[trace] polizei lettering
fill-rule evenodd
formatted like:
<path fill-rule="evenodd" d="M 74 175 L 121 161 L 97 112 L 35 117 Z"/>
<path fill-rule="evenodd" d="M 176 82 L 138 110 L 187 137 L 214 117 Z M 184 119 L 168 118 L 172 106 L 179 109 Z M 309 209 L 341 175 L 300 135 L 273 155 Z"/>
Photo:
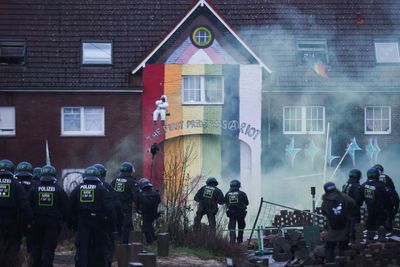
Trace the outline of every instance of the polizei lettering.
<path fill-rule="evenodd" d="M 11 179 L 1 178 L 0 179 L 0 183 L 11 183 Z"/>
<path fill-rule="evenodd" d="M 80 189 L 96 189 L 96 185 L 88 184 L 84 184 L 80 186 Z"/>
<path fill-rule="evenodd" d="M 54 192 L 56 191 L 55 188 L 56 187 L 50 186 L 39 186 L 38 189 L 38 191 L 43 192 Z"/>

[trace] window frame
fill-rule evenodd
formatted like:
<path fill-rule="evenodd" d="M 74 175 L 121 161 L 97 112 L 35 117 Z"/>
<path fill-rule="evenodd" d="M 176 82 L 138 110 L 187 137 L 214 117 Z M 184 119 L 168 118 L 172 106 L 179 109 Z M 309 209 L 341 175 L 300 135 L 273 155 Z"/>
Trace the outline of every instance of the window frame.
<path fill-rule="evenodd" d="M 65 106 L 61 107 L 61 136 L 105 136 L 105 107 L 103 106 Z M 84 114 L 85 108 L 101 108 L 102 110 L 102 130 L 100 131 L 85 131 L 84 129 L 85 125 L 85 121 Z M 64 128 L 64 109 L 66 109 L 67 108 L 79 108 L 80 110 L 80 119 L 81 127 L 80 131 L 65 131 Z"/>
<path fill-rule="evenodd" d="M 110 66 L 114 64 L 113 49 L 113 47 L 114 45 L 112 40 L 99 40 L 83 39 L 85 40 L 81 40 L 81 55 L 80 64 L 83 66 Z M 111 46 L 111 52 L 110 59 L 110 63 L 103 63 L 105 62 L 99 63 L 85 63 L 84 60 L 84 44 L 110 44 Z"/>
<path fill-rule="evenodd" d="M 364 109 L 364 134 L 367 135 L 387 135 L 391 134 L 391 124 L 392 120 L 391 115 L 391 106 L 385 106 L 379 105 L 381 106 L 365 106 Z M 369 131 L 367 129 L 367 108 L 381 108 L 381 112 L 382 110 L 382 108 L 388 108 L 389 113 L 388 115 L 389 127 L 388 131 L 373 131 L 375 130 Z M 374 115 L 372 119 L 368 119 L 374 121 Z M 381 122 L 383 119 L 381 114 L 381 116 Z M 373 111 L 374 113 L 374 110 Z M 381 113 L 382 115 L 382 112 Z"/>
<path fill-rule="evenodd" d="M 182 91 L 181 96 L 183 105 L 223 105 L 224 103 L 224 76 L 222 75 L 182 75 Z M 206 102 L 206 90 L 205 86 L 206 82 L 206 77 L 219 77 L 221 78 L 221 82 L 222 100 L 218 102 Z M 185 92 L 184 83 L 184 78 L 186 77 L 200 77 L 200 100 L 199 102 L 195 102 L 185 101 L 184 92 Z"/>
<path fill-rule="evenodd" d="M 379 65 L 392 64 L 400 64 L 400 45 L 398 40 L 381 40 L 377 39 L 379 40 L 374 40 L 374 47 L 375 59 L 375 63 Z M 397 60 L 399 61 L 378 61 L 378 57 L 377 48 L 376 44 L 378 43 L 383 43 L 388 44 L 392 43 L 397 45 L 398 55 Z"/>
<path fill-rule="evenodd" d="M 0 109 L 5 108 L 10 108 L 12 109 L 14 113 L 13 112 L 14 118 L 14 127 L 13 131 L 4 131 L 3 133 L 3 129 L 0 129 L 0 137 L 15 137 L 16 135 L 16 110 L 15 106 L 0 106 Z M 9 134 L 7 134 L 7 132 L 12 132 Z"/>
<path fill-rule="evenodd" d="M 207 47 L 211 46 L 214 40 L 214 38 L 213 31 L 207 26 L 203 25 L 199 25 L 193 29 L 190 36 L 192 44 L 201 49 L 207 48 Z M 197 34 L 202 31 L 203 31 L 208 35 L 204 37 L 209 37 L 203 42 L 202 42 L 197 39 L 198 35 Z M 203 37 L 205 36 L 200 36 Z"/>
<path fill-rule="evenodd" d="M 21 63 L 16 64 L 4 63 L 0 63 L 0 66 L 21 66 L 26 65 L 27 60 L 26 45 L 26 40 L 24 39 L 0 39 L 0 57 L 5 57 L 18 58 L 23 57 L 23 62 Z M 1 48 L 7 45 L 2 45 L 7 43 L 11 43 L 9 44 L 16 43 L 14 44 L 20 43 L 23 48 L 22 50 L 23 52 L 23 56 L 2 56 L 1 52 Z M 12 46 L 12 45 L 8 45 L 8 46 Z M 16 45 L 14 45 L 14 46 L 18 46 Z"/>
<path fill-rule="evenodd" d="M 315 135 L 320 134 L 325 134 L 325 118 L 326 120 L 325 106 L 283 106 L 283 116 L 282 123 L 283 121 L 282 130 L 284 135 L 298 135 L 311 134 Z M 300 119 L 301 126 L 301 130 L 299 131 L 287 131 L 285 128 L 285 121 L 288 120 L 292 120 L 290 119 L 286 119 L 286 109 L 289 108 L 300 108 L 301 112 Z M 311 121 L 314 119 L 310 118 L 312 119 L 307 118 L 307 108 L 322 108 L 322 131 L 307 131 L 307 121 Z M 319 121 L 318 117 L 316 120 Z"/>
<path fill-rule="evenodd" d="M 306 65 L 309 63 L 307 62 L 303 62 L 303 61 L 302 57 L 304 52 L 324 52 L 325 56 L 325 62 L 321 62 L 324 64 L 329 65 L 328 43 L 327 39 L 321 38 L 297 38 L 296 41 L 296 52 L 298 60 L 297 60 L 299 65 Z M 301 43 L 306 44 L 318 44 L 323 45 L 324 49 L 316 48 L 310 48 L 306 49 L 300 47 Z"/>

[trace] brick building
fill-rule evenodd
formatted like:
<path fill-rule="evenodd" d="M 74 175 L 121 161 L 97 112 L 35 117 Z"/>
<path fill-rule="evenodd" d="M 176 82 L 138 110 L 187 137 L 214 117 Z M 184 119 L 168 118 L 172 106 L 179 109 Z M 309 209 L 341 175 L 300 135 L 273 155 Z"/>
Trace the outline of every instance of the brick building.
<path fill-rule="evenodd" d="M 249 183 L 271 182 L 288 176 L 318 174 L 323 170 L 328 122 L 330 142 L 328 162 L 334 168 L 352 140 L 351 151 L 343 162 L 344 171 L 353 166 L 363 168 L 380 161 L 393 176 L 400 174 L 395 165 L 399 149 L 399 66 L 400 6 L 393 1 L 297 1 L 258 0 L 252 1 L 113 1 L 112 5 L 104 1 L 77 1 L 59 2 L 25 1 L 16 3 L 5 0 L 0 7 L 0 157 L 18 161 L 27 160 L 36 165 L 44 165 L 46 139 L 49 143 L 51 161 L 60 172 L 82 168 L 96 162 L 104 162 L 112 171 L 121 160 L 134 160 L 138 175 L 154 176 L 160 183 L 168 155 L 189 140 L 199 157 L 191 170 L 192 175 L 213 175 L 227 179 L 238 177 Z M 154 103 L 163 93 L 168 96 L 170 105 L 165 128 L 152 122 Z M 161 156 L 153 163 L 147 150 L 154 143 L 160 144 Z"/>

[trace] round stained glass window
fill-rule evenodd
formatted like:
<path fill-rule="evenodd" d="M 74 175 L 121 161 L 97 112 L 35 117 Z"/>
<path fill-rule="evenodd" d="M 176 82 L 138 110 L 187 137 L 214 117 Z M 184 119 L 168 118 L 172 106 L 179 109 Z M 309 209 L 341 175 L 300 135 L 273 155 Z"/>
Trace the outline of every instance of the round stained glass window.
<path fill-rule="evenodd" d="M 209 28 L 202 26 L 195 28 L 192 33 L 191 38 L 193 44 L 198 47 L 203 48 L 207 47 L 211 45 L 213 40 L 213 36 L 211 31 Z"/>

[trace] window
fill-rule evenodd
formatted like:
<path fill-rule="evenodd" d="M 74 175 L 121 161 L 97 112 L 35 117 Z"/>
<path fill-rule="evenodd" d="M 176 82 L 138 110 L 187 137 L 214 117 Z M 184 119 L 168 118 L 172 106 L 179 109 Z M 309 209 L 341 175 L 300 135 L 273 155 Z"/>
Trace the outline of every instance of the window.
<path fill-rule="evenodd" d="M 211 31 L 209 28 L 202 26 L 195 28 L 192 33 L 191 36 L 192 43 L 196 46 L 200 48 L 204 48 L 208 47 L 212 44 L 213 38 L 213 36 Z"/>
<path fill-rule="evenodd" d="M 112 64 L 112 43 L 110 42 L 94 42 L 96 41 L 88 42 L 84 42 L 86 41 L 82 42 L 82 64 Z"/>
<path fill-rule="evenodd" d="M 365 108 L 365 134 L 390 134 L 391 132 L 391 107 L 389 106 L 368 106 L 366 107 Z"/>
<path fill-rule="evenodd" d="M 375 48 L 376 62 L 379 63 L 400 63 L 399 45 L 398 42 L 375 42 Z"/>
<path fill-rule="evenodd" d="M 312 63 L 319 62 L 326 64 L 328 64 L 329 63 L 327 46 L 327 41 L 324 39 L 298 39 L 297 42 L 297 48 L 298 60 L 299 64 L 308 64 Z"/>
<path fill-rule="evenodd" d="M 223 76 L 183 76 L 182 80 L 183 104 L 223 104 Z"/>
<path fill-rule="evenodd" d="M 325 130 L 325 108 L 321 106 L 288 106 L 283 108 L 283 130 L 284 134 L 323 134 Z"/>
<path fill-rule="evenodd" d="M 0 136 L 13 136 L 16 134 L 15 125 L 15 108 L 13 107 L 0 107 Z"/>
<path fill-rule="evenodd" d="M 1 40 L 0 41 L 0 65 L 21 65 L 25 64 L 25 41 Z"/>
<path fill-rule="evenodd" d="M 104 107 L 62 107 L 62 135 L 104 135 Z"/>

